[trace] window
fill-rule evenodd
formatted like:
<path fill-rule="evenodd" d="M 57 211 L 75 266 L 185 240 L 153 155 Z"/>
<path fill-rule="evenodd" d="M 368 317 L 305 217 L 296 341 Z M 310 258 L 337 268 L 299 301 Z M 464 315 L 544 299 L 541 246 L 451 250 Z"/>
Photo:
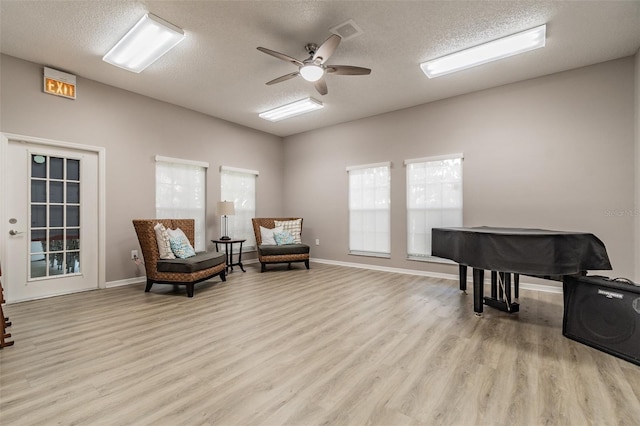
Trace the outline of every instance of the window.
<path fill-rule="evenodd" d="M 422 259 L 431 256 L 431 230 L 435 227 L 451 227 L 462 226 L 463 221 L 462 174 L 462 153 L 445 156 L 424 158 L 405 161 L 407 180 L 407 227 L 408 257 L 415 259 Z"/>
<path fill-rule="evenodd" d="M 390 257 L 390 170 L 391 162 L 349 167 L 347 169 L 349 177 L 349 254 Z"/>
<path fill-rule="evenodd" d="M 81 180 L 80 176 L 81 164 L 79 159 L 66 158 L 35 154 L 31 154 L 30 199 L 30 247 L 31 257 L 30 278 L 39 278 L 64 274 L 81 273 L 80 252 L 80 238 L 83 233 L 81 229 L 80 216 L 81 207 L 80 190 Z"/>
<path fill-rule="evenodd" d="M 206 240 L 205 236 L 206 226 L 205 222 L 206 190 L 205 186 L 207 163 L 156 156 L 156 218 L 195 219 L 195 251 L 206 251 Z"/>
<path fill-rule="evenodd" d="M 256 246 L 255 238 L 251 219 L 255 217 L 256 178 L 259 174 L 258 171 L 235 168 L 222 165 L 221 170 L 221 201 L 234 201 L 235 215 L 228 217 L 228 224 L 229 236 L 234 239 L 245 239 L 243 250 L 255 250 Z"/>

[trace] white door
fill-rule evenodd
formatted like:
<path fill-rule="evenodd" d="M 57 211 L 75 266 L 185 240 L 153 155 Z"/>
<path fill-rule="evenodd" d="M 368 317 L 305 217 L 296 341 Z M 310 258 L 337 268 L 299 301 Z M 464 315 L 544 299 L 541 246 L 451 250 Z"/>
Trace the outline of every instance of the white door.
<path fill-rule="evenodd" d="M 6 169 L 6 228 L 6 264 L 2 265 L 5 296 L 8 302 L 34 299 L 98 288 L 98 153 L 14 140 L 9 140 L 7 148 Z"/>

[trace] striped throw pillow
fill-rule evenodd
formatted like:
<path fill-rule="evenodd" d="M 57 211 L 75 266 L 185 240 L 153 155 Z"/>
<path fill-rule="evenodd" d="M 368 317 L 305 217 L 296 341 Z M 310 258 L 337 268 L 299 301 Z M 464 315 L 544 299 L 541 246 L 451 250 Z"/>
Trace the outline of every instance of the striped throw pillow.
<path fill-rule="evenodd" d="M 292 236 L 295 244 L 302 244 L 301 237 L 301 227 L 302 219 L 295 219 L 297 220 L 284 221 L 280 221 L 276 220 L 274 223 L 276 227 L 282 227 L 284 232 L 285 231 L 289 232 Z"/>

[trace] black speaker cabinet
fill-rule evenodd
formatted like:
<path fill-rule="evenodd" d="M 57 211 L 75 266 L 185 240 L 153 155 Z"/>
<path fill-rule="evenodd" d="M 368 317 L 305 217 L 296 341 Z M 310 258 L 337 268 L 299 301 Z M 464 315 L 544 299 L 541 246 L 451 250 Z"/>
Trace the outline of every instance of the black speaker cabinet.
<path fill-rule="evenodd" d="M 632 283 L 595 276 L 584 276 L 582 277 L 565 277 L 563 282 L 564 302 L 563 335 L 569 338 L 636 364 L 640 365 L 640 287 Z"/>

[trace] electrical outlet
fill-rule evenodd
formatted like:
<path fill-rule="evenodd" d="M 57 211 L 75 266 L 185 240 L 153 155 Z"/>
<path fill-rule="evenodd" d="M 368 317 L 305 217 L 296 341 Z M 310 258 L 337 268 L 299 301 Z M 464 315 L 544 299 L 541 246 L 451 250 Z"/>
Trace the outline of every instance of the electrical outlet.
<path fill-rule="evenodd" d="M 320 244 L 320 240 L 318 239 L 315 240 L 315 245 L 319 246 Z"/>
<path fill-rule="evenodd" d="M 131 250 L 131 259 L 135 260 L 136 259 L 138 258 L 138 251 L 136 250 Z"/>

